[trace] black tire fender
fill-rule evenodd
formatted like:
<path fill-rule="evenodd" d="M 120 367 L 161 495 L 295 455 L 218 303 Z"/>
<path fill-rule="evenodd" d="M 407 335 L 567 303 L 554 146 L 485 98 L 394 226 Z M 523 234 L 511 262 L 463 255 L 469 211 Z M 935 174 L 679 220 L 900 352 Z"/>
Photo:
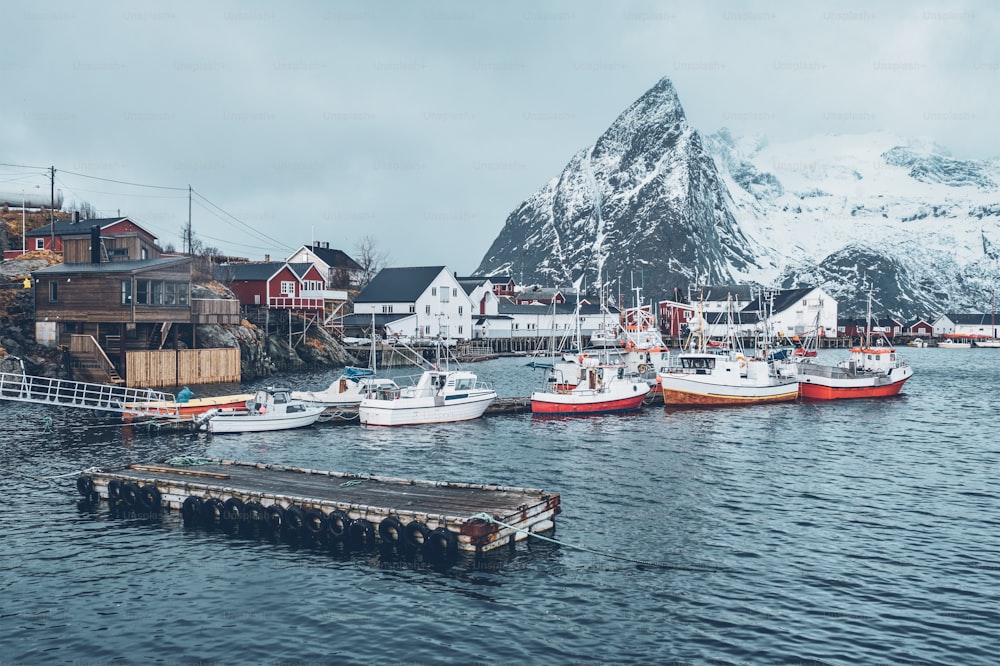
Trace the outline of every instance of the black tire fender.
<path fill-rule="evenodd" d="M 281 531 L 286 526 L 286 513 L 283 507 L 276 503 L 267 506 L 264 510 L 264 521 L 268 528 L 275 532 Z"/>
<path fill-rule="evenodd" d="M 304 531 L 310 534 L 317 535 L 323 532 L 326 527 L 325 523 L 326 517 L 320 509 L 314 507 L 307 510 L 303 513 L 303 523 Z"/>
<path fill-rule="evenodd" d="M 373 523 L 360 517 L 359 519 L 351 521 L 348 531 L 350 545 L 359 548 L 367 548 L 375 545 L 375 529 Z"/>
<path fill-rule="evenodd" d="M 113 504 L 121 497 L 123 486 L 123 482 L 119 479 L 110 479 L 107 485 L 107 490 L 109 502 Z"/>
<path fill-rule="evenodd" d="M 251 501 L 245 504 L 243 508 L 243 514 L 247 525 L 256 525 L 264 522 L 265 516 L 265 509 L 259 502 Z"/>
<path fill-rule="evenodd" d="M 424 549 L 429 539 L 431 531 L 426 524 L 420 521 L 414 520 L 407 524 L 404 531 L 404 543 L 407 547 L 419 550 Z"/>
<path fill-rule="evenodd" d="M 218 498 L 208 498 L 203 500 L 202 509 L 202 518 L 207 525 L 217 525 L 223 521 L 224 511 L 224 502 Z"/>
<path fill-rule="evenodd" d="M 329 513 L 326 518 L 326 533 L 328 537 L 335 541 L 340 541 L 346 537 L 351 521 L 347 514 L 343 511 L 338 509 Z"/>
<path fill-rule="evenodd" d="M 443 559 L 450 559 L 456 555 L 458 543 L 456 534 L 443 526 L 440 526 L 431 532 L 427 545 L 427 552 L 433 557 Z"/>
<path fill-rule="evenodd" d="M 141 508 L 141 490 L 137 483 L 129 482 L 124 484 L 122 489 L 121 498 L 125 506 L 129 509 L 133 509 Z"/>
<path fill-rule="evenodd" d="M 388 516 L 378 523 L 378 534 L 382 542 L 388 545 L 400 546 L 403 542 L 404 536 L 404 529 L 400 520 L 393 516 Z"/>
<path fill-rule="evenodd" d="M 245 505 L 243 501 L 235 497 L 231 497 L 224 502 L 221 518 L 225 522 L 231 524 L 239 524 L 245 519 Z"/>
<path fill-rule="evenodd" d="M 139 497 L 140 503 L 145 510 L 158 513 L 161 509 L 162 505 L 162 495 L 159 489 L 155 485 L 147 484 L 141 487 Z"/>
<path fill-rule="evenodd" d="M 189 524 L 194 523 L 200 520 L 202 516 L 203 505 L 203 501 L 200 497 L 192 495 L 187 497 L 182 504 L 181 511 L 183 521 Z"/>
<path fill-rule="evenodd" d="M 300 507 L 291 504 L 285 511 L 286 515 L 286 528 L 289 533 L 298 533 L 304 531 L 305 520 L 304 513 Z"/>
<path fill-rule="evenodd" d="M 80 495 L 87 498 L 94 492 L 94 486 L 92 477 L 84 475 L 77 478 L 76 483 L 76 487 Z"/>

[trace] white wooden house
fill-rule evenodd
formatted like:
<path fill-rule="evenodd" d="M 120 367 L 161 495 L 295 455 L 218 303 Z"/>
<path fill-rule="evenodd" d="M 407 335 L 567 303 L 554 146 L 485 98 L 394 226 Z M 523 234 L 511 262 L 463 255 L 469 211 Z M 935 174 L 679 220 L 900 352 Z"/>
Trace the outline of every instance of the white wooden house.
<path fill-rule="evenodd" d="M 393 315 L 385 318 L 385 333 L 416 340 L 440 338 L 458 340 L 467 340 L 473 338 L 473 304 L 465 290 L 456 277 L 444 266 L 388 268 L 381 270 L 356 298 L 354 304 L 355 317 L 375 315 Z"/>

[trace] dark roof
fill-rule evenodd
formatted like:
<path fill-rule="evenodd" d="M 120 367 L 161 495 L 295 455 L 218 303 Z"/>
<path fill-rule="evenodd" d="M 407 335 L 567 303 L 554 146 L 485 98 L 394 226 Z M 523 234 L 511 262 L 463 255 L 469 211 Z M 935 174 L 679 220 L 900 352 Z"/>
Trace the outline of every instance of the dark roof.
<path fill-rule="evenodd" d="M 803 288 L 780 290 L 770 290 L 757 296 L 742 309 L 742 312 L 766 312 L 768 308 L 766 304 L 771 294 L 773 294 L 773 307 L 770 312 L 782 312 L 793 306 L 796 302 L 801 300 L 815 289 L 812 287 L 805 287 Z"/>
<path fill-rule="evenodd" d="M 389 268 L 382 269 L 356 298 L 355 303 L 406 302 L 415 302 L 437 276 L 444 270 L 446 266 L 430 266 L 424 267 Z"/>
<path fill-rule="evenodd" d="M 691 295 L 692 301 L 696 303 L 700 299 L 707 301 L 726 301 L 730 295 L 742 302 L 747 302 L 753 300 L 755 287 L 748 285 L 738 284 L 740 285 L 718 285 L 702 287 L 700 291 L 693 289 Z"/>
<path fill-rule="evenodd" d="M 188 257 L 169 257 L 162 258 L 128 261 L 104 262 L 96 264 L 92 263 L 64 263 L 33 271 L 33 274 L 49 275 L 54 274 L 115 273 L 126 273 L 139 272 L 150 269 L 189 263 L 193 260 Z"/>
<path fill-rule="evenodd" d="M 520 314 L 535 315 L 551 315 L 554 309 L 556 314 L 565 315 L 572 315 L 576 310 L 576 303 L 536 304 L 517 304 L 502 298 L 498 303 L 498 313 L 502 315 L 516 315 Z M 580 308 L 581 315 L 595 315 L 601 313 L 601 304 L 581 303 Z M 609 306 L 608 310 L 611 317 L 618 317 L 618 309 Z"/>
<path fill-rule="evenodd" d="M 931 326 L 931 322 L 924 318 L 917 318 L 909 321 L 905 323 L 905 328 L 910 329 L 914 328 L 920 324 L 923 324 L 927 326 Z"/>
<path fill-rule="evenodd" d="M 339 320 L 345 327 L 370 327 L 372 323 L 372 314 L 356 314 L 347 314 Z M 414 316 L 414 313 L 398 313 L 388 314 L 376 313 L 374 319 L 376 327 L 382 327 L 391 322 L 408 317 Z"/>
<path fill-rule="evenodd" d="M 467 295 L 471 295 L 474 290 L 486 282 L 490 278 L 480 277 L 457 277 L 456 279 L 465 291 Z"/>
<path fill-rule="evenodd" d="M 85 234 L 89 234 L 92 226 L 97 226 L 102 229 L 124 220 L 137 224 L 128 217 L 116 217 L 114 218 L 104 218 L 82 219 L 76 222 L 72 220 L 55 220 L 52 224 L 48 224 L 25 233 L 25 237 L 41 237 L 53 235 L 61 236 Z M 143 229 L 148 235 L 154 236 L 144 229 Z"/>
<path fill-rule="evenodd" d="M 945 314 L 946 317 L 951 320 L 954 324 L 988 326 L 993 325 L 994 315 L 989 314 L 971 313 L 965 313 L 961 314 Z"/>
<path fill-rule="evenodd" d="M 298 278 L 302 279 L 305 274 L 314 264 L 308 262 L 287 264 L 283 262 L 249 262 L 245 263 L 224 264 L 216 266 L 213 271 L 213 276 L 218 280 L 223 282 L 240 281 L 267 281 L 287 265 Z"/>
<path fill-rule="evenodd" d="M 345 269 L 353 271 L 358 271 L 363 270 L 359 264 L 345 253 L 339 249 L 305 245 L 304 247 L 308 249 L 330 267 L 340 269 Z"/>

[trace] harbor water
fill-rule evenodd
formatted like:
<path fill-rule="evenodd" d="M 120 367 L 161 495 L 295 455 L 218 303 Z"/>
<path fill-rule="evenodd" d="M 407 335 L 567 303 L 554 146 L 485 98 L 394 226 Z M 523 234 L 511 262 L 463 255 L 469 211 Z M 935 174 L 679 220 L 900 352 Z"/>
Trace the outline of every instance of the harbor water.
<path fill-rule="evenodd" d="M 1000 653 L 1000 438 L 996 437 L 995 393 L 1000 383 L 1000 349 L 943 350 L 902 349 L 915 372 L 901 396 L 890 399 L 675 411 L 656 406 L 632 415 L 551 418 L 507 414 L 464 423 L 388 429 L 329 423 L 280 433 L 212 435 L 122 427 L 84 411 L 0 401 L 0 663 L 420 664 L 737 663 L 996 663 Z M 76 471 L 157 462 L 177 456 L 222 458 L 399 477 L 532 487 L 561 494 L 562 506 L 551 541 L 533 540 L 480 557 L 436 565 L 379 552 L 332 552 L 323 546 L 185 527 L 175 511 L 158 518 L 110 516 L 106 505 L 78 506 Z M 504 358 L 468 365 L 506 397 L 527 396 L 543 379 L 523 358 Z M 272 377 L 295 389 L 323 389 L 336 374 Z M 823 351 L 829 359 L 847 352 Z"/>

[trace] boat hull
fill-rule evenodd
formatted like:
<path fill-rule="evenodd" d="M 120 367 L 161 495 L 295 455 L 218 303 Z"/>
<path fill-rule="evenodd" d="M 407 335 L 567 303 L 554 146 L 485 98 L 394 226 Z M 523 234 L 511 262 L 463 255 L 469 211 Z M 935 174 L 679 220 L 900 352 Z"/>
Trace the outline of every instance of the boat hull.
<path fill-rule="evenodd" d="M 381 426 L 394 426 L 417 425 L 471 420 L 481 417 L 497 397 L 495 392 L 477 394 L 470 394 L 463 397 L 449 397 L 443 401 L 432 398 L 407 398 L 392 400 L 364 399 L 359 406 L 359 420 L 362 425 Z"/>
<path fill-rule="evenodd" d="M 148 411 L 161 410 L 165 413 L 175 413 L 181 416 L 189 417 L 202 414 L 214 409 L 241 409 L 245 408 L 247 401 L 254 397 L 254 393 L 247 393 L 201 398 L 193 398 L 186 402 L 157 402 L 135 403 L 135 405 Z"/>
<path fill-rule="evenodd" d="M 799 385 L 800 397 L 804 400 L 827 400 L 876 398 L 894 396 L 899 394 L 908 378 L 888 384 L 880 385 L 868 384 L 833 386 L 803 380 Z"/>
<path fill-rule="evenodd" d="M 637 410 L 641 408 L 644 400 L 650 391 L 648 386 L 638 386 L 635 393 L 622 397 L 616 398 L 597 392 L 587 395 L 582 395 L 571 393 L 545 392 L 538 392 L 531 395 L 531 413 L 536 414 L 558 415 L 611 413 Z"/>
<path fill-rule="evenodd" d="M 692 380 L 682 376 L 672 376 L 668 374 L 660 377 L 662 395 L 666 406 L 725 406 L 759 404 L 795 401 L 799 391 L 797 382 L 793 380 L 760 385 L 729 385 Z"/>
<path fill-rule="evenodd" d="M 309 426 L 316 422 L 324 410 L 321 408 L 311 408 L 299 413 L 276 416 L 247 412 L 221 412 L 209 419 L 205 425 L 207 431 L 213 433 L 266 432 L 292 429 Z"/>

